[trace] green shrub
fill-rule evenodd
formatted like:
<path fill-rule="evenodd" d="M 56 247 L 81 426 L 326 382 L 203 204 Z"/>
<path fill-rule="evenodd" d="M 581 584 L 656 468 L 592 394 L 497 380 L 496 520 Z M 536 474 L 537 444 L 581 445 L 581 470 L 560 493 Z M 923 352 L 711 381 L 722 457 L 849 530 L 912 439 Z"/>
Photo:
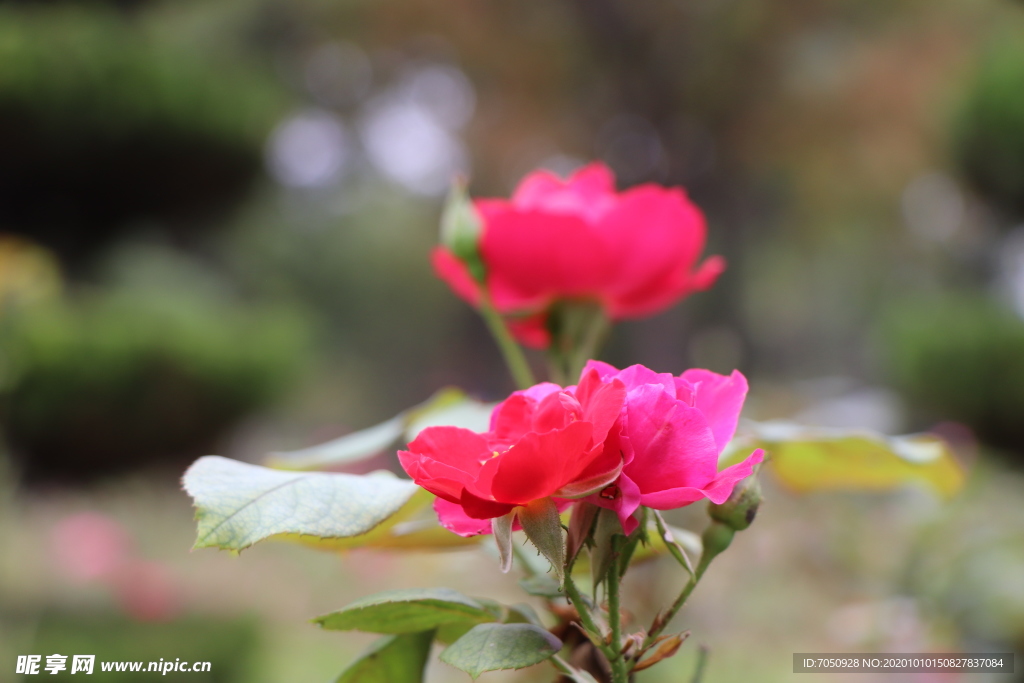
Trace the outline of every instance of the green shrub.
<path fill-rule="evenodd" d="M 25 110 L 50 133 L 70 140 L 85 133 L 111 139 L 141 130 L 185 133 L 245 148 L 261 148 L 264 137 L 282 111 L 284 96 L 271 82 L 239 64 L 216 62 L 183 46 L 160 41 L 113 12 L 100 7 L 59 6 L 27 9 L 0 8 L 0 106 Z"/>
<path fill-rule="evenodd" d="M 957 420 L 968 424 L 986 442 L 1003 447 L 1024 451 L 1024 321 L 980 295 L 941 298 L 928 302 L 914 301 L 893 307 L 886 319 L 884 336 L 887 365 L 891 381 L 910 399 L 919 416 L 935 420 Z"/>
<path fill-rule="evenodd" d="M 994 44 L 983 59 L 960 112 L 955 129 L 955 153 L 962 171 L 979 192 L 995 205 L 1015 218 L 1024 217 L 1024 43 L 1018 26 L 1007 38 Z"/>
<path fill-rule="evenodd" d="M 0 7 L 0 193 L 0 225 L 56 250 L 65 263 L 81 264 L 132 227 L 144 222 L 181 232 L 204 230 L 238 204 L 261 172 L 263 141 L 288 104 L 285 95 L 270 77 L 239 57 L 213 56 L 162 36 L 160 32 L 98 4 L 64 6 Z"/>
<path fill-rule="evenodd" d="M 308 356 L 307 332 L 302 320 L 289 311 L 242 307 L 228 300 L 218 301 L 192 291 L 121 288 L 88 296 L 78 301 L 33 308 L 7 320 L 0 349 L 9 367 L 2 417 L 3 427 L 27 477 L 84 476 L 140 465 L 155 458 L 188 459 L 214 446 L 212 441 L 236 421 L 274 402 L 296 377 Z"/>

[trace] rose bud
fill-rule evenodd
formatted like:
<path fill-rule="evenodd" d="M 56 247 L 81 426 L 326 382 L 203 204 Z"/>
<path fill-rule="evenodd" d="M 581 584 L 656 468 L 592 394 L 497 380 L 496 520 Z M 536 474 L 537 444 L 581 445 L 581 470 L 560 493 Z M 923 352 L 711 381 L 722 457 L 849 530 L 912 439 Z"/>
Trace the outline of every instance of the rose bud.
<path fill-rule="evenodd" d="M 737 484 L 729 498 L 722 504 L 709 503 L 708 510 L 711 518 L 724 524 L 736 531 L 742 531 L 749 527 L 755 517 L 762 499 L 760 487 L 756 473 Z"/>

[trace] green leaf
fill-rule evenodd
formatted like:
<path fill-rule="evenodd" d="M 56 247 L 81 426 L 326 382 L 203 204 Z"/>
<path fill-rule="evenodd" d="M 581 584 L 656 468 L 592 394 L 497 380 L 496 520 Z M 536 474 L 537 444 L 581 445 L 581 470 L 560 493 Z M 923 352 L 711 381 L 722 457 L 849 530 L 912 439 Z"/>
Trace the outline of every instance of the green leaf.
<path fill-rule="evenodd" d="M 489 429 L 491 415 L 497 403 L 485 403 L 468 397 L 463 394 L 456 401 L 454 392 L 451 400 L 444 403 L 439 403 L 430 409 L 418 411 L 409 421 L 404 439 L 411 442 L 424 429 L 431 426 L 451 426 L 464 428 L 479 433 Z"/>
<path fill-rule="evenodd" d="M 479 544 L 484 536 L 466 537 L 458 536 L 440 526 L 431 505 L 435 496 L 420 488 L 399 511 L 367 533 L 345 538 L 320 538 L 295 534 L 275 536 L 274 540 L 293 541 L 319 550 L 330 551 L 343 551 L 361 547 L 382 548 L 396 550 L 433 550 L 457 548 Z"/>
<path fill-rule="evenodd" d="M 404 413 L 377 425 L 322 444 L 299 450 L 270 453 L 266 460 L 267 465 L 274 468 L 286 470 L 313 470 L 357 462 L 375 456 L 396 443 L 402 435 L 406 426 L 406 419 Z"/>
<path fill-rule="evenodd" d="M 890 437 L 871 432 L 807 427 L 787 422 L 745 423 L 744 434 L 727 448 L 727 460 L 732 463 L 745 457 L 756 447 L 764 448 L 770 455 L 768 466 L 785 486 L 797 492 L 824 490 L 849 490 L 872 491 L 889 490 L 911 483 L 923 483 L 944 497 L 951 497 L 961 489 L 965 480 L 964 472 L 946 442 L 937 436 L 925 434 Z"/>
<path fill-rule="evenodd" d="M 379 633 L 409 633 L 433 629 L 456 622 L 477 623 L 496 621 L 495 615 L 479 602 L 448 588 L 408 589 L 388 591 L 362 598 L 338 611 L 318 617 L 312 621 L 329 630 L 357 630 Z"/>
<path fill-rule="evenodd" d="M 448 387 L 440 390 L 424 402 L 372 427 L 306 449 L 271 453 L 266 460 L 267 465 L 276 469 L 293 470 L 315 470 L 354 463 L 370 458 L 396 445 L 412 425 L 425 424 L 449 424 L 446 419 L 459 417 L 460 405 L 462 412 L 483 411 L 485 405 L 467 398 L 464 392 L 456 388 Z M 413 439 L 417 430 L 407 440 Z M 488 409 L 487 420 L 490 414 Z"/>
<path fill-rule="evenodd" d="M 478 545 L 486 539 L 485 535 L 462 537 L 440 526 L 433 510 L 428 507 L 431 519 L 413 519 L 406 521 L 401 519 L 404 509 L 379 527 L 366 535 L 352 538 L 325 542 L 329 544 L 337 542 L 340 549 L 348 547 L 370 547 L 400 550 L 443 550 Z M 428 504 L 434 497 L 427 493 Z M 394 525 L 390 523 L 398 519 Z M 383 530 L 379 535 L 377 530 Z"/>
<path fill-rule="evenodd" d="M 456 549 L 476 545 L 490 539 L 484 535 L 462 537 L 440 526 L 436 516 L 430 505 L 435 496 L 421 488 L 398 512 L 367 533 L 347 538 L 320 538 L 295 534 L 277 535 L 273 539 L 293 542 L 322 551 L 344 551 L 359 547 L 406 551 L 425 551 Z"/>
<path fill-rule="evenodd" d="M 517 508 L 519 519 L 524 531 L 529 539 L 550 562 L 560 586 L 564 578 L 565 552 L 565 540 L 563 536 L 560 516 L 555 503 L 551 498 L 544 498 L 532 502 L 525 506 Z"/>
<path fill-rule="evenodd" d="M 537 575 L 525 578 L 519 580 L 519 584 L 528 594 L 540 597 L 553 598 L 564 597 L 557 581 L 544 574 Z"/>
<path fill-rule="evenodd" d="M 519 669 L 539 663 L 549 658 L 561 649 L 562 644 L 560 640 L 545 630 L 532 624 L 482 624 L 475 627 L 441 653 L 440 660 L 467 673 L 474 679 L 484 672 L 505 669 Z"/>
<path fill-rule="evenodd" d="M 665 522 L 659 510 L 652 510 L 657 530 L 657 534 L 666 548 L 674 558 L 691 576 L 695 576 L 694 568 L 689 558 L 681 544 L 677 542 L 669 526 Z"/>
<path fill-rule="evenodd" d="M 524 603 L 518 603 L 508 607 L 506 616 L 503 623 L 528 623 L 543 628 L 543 623 L 538 614 L 531 605 Z"/>
<path fill-rule="evenodd" d="M 336 679 L 336 683 L 421 683 L 435 633 L 429 630 L 421 632 L 389 636 L 377 641 Z"/>
<path fill-rule="evenodd" d="M 193 463 L 183 478 L 184 489 L 195 500 L 198 535 L 194 548 L 215 547 L 239 551 L 269 537 L 285 534 L 309 535 L 319 538 L 344 538 L 365 534 L 398 512 L 418 491 L 419 487 L 411 481 L 398 479 L 385 471 L 362 476 L 344 474 L 284 472 L 215 456 L 206 456 Z"/>

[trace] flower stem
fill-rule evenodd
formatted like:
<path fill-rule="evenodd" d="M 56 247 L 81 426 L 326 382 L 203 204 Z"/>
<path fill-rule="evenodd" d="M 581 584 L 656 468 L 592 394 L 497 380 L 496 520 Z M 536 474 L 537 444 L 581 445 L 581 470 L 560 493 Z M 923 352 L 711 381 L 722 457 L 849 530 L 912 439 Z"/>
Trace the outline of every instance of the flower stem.
<path fill-rule="evenodd" d="M 533 386 L 536 382 L 529 364 L 521 348 L 513 338 L 505 322 L 493 305 L 486 291 L 481 291 L 479 310 L 487 326 L 498 346 L 509 370 L 519 389 L 526 389 Z"/>
<path fill-rule="evenodd" d="M 581 623 L 588 634 L 592 636 L 591 640 L 605 656 L 611 662 L 615 654 L 610 646 L 604 642 L 604 635 L 594 620 L 584 599 L 575 584 L 571 576 L 572 565 L 566 567 L 564 586 L 567 595 L 579 615 Z"/>
<path fill-rule="evenodd" d="M 704 549 L 696 569 L 671 607 L 656 619 L 644 641 L 641 651 L 648 649 L 685 603 L 710 564 L 715 557 L 726 549 L 731 541 L 733 531 L 721 523 L 713 521 L 703 535 Z"/>
<path fill-rule="evenodd" d="M 550 659 L 555 668 L 571 678 L 576 674 L 576 670 L 561 658 L 559 655 L 555 654 Z"/>
<path fill-rule="evenodd" d="M 612 539 L 613 558 L 606 581 L 608 596 L 609 617 L 611 629 L 611 648 L 614 654 L 610 661 L 612 668 L 614 683 L 627 683 L 629 674 L 629 663 L 622 655 L 623 646 L 621 628 L 620 593 L 620 584 L 624 569 L 621 565 L 622 542 L 626 539 L 620 535 L 614 535 Z"/>
<path fill-rule="evenodd" d="M 564 301 L 555 306 L 550 313 L 553 330 L 553 341 L 548 353 L 549 369 L 552 381 L 564 385 L 576 382 L 586 362 L 595 356 L 610 328 L 610 322 L 598 302 L 580 301 Z"/>
<path fill-rule="evenodd" d="M 570 382 L 563 355 L 558 349 L 553 346 L 549 349 L 547 357 L 548 377 L 549 381 L 553 382 L 561 386 L 567 386 Z"/>
<path fill-rule="evenodd" d="M 587 321 L 586 326 L 578 344 L 568 360 L 567 374 L 572 381 L 578 379 L 587 361 L 595 357 L 600 347 L 603 343 L 610 329 L 610 321 L 599 308 L 598 310 L 592 312 Z"/>

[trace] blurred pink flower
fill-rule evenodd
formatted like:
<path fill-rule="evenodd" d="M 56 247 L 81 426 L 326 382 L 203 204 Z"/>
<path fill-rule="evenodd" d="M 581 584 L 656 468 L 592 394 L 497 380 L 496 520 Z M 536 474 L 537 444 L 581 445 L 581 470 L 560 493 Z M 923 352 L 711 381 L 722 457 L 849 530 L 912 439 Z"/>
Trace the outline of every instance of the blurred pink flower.
<path fill-rule="evenodd" d="M 59 521 L 52 530 L 50 541 L 56 568 L 74 582 L 103 584 L 110 589 L 126 614 L 139 621 L 154 621 L 171 619 L 180 612 L 181 602 L 172 573 L 160 563 L 139 558 L 134 554 L 131 535 L 120 522 L 103 514 L 92 512 L 83 512 L 70 515 Z"/>
<path fill-rule="evenodd" d="M 706 225 L 703 215 L 681 189 L 645 184 L 617 194 L 612 173 L 604 164 L 592 163 L 564 180 L 547 171 L 535 171 L 522 181 L 511 199 L 482 199 L 474 202 L 484 227 L 479 249 L 486 269 L 486 287 L 498 312 L 516 317 L 512 330 L 524 344 L 541 348 L 551 343 L 544 324 L 547 310 L 558 300 L 597 301 L 612 320 L 645 317 L 664 310 L 690 293 L 709 288 L 724 269 L 725 261 L 716 255 L 698 264 L 705 242 Z M 479 286 L 462 262 L 447 248 L 437 247 L 432 256 L 436 272 L 461 297 L 476 306 L 480 300 Z"/>
<path fill-rule="evenodd" d="M 113 518 L 94 512 L 82 512 L 73 514 L 60 520 L 51 531 L 50 542 L 55 565 L 60 572 L 72 580 L 83 583 L 108 579 L 114 576 L 131 554 L 131 537 L 122 525 Z"/>
<path fill-rule="evenodd" d="M 111 587 L 122 608 L 128 616 L 138 621 L 149 622 L 171 620 L 180 613 L 182 606 L 181 598 L 172 574 L 162 563 L 138 559 L 132 559 L 121 566 L 116 577 L 111 583 Z"/>

